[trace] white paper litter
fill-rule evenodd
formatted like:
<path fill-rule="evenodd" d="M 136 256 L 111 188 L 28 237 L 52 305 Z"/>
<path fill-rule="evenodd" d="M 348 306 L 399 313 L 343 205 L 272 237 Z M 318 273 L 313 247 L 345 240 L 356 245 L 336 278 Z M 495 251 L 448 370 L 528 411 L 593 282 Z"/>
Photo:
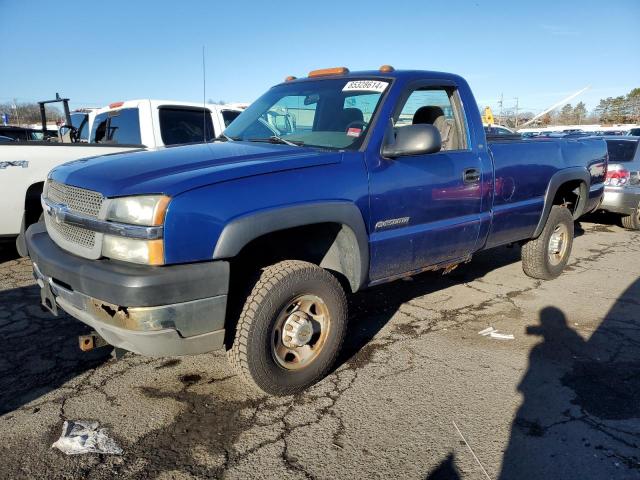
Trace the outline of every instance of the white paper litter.
<path fill-rule="evenodd" d="M 123 451 L 112 438 L 107 435 L 107 429 L 103 428 L 99 428 L 98 422 L 86 421 L 65 421 L 63 425 L 61 437 L 53 443 L 52 448 L 57 448 L 68 455 L 91 453 L 110 454 L 121 455 Z"/>
<path fill-rule="evenodd" d="M 493 327 L 488 327 L 478 332 L 479 335 L 486 336 L 497 339 L 506 340 L 512 340 L 515 338 L 513 334 L 507 334 L 501 333 Z"/>

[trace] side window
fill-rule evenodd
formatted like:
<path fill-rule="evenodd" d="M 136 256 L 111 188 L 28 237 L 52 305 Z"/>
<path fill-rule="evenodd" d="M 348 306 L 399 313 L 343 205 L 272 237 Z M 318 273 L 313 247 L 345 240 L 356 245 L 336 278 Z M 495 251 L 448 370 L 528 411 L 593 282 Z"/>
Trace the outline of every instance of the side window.
<path fill-rule="evenodd" d="M 71 122 L 74 127 L 78 130 L 78 139 L 82 142 L 87 142 L 89 137 L 88 124 L 88 114 L 82 113 L 71 114 Z"/>
<path fill-rule="evenodd" d="M 466 129 L 461 118 L 461 113 L 458 107 L 457 92 L 444 88 L 430 87 L 415 90 L 410 94 L 395 121 L 395 126 L 400 127 L 415 124 L 432 124 L 439 130 L 442 140 L 442 150 L 460 150 L 466 148 Z"/>
<path fill-rule="evenodd" d="M 229 126 L 231 122 L 237 118 L 241 112 L 240 111 L 228 110 L 224 110 L 221 112 L 223 117 L 224 125 L 225 127 Z"/>
<path fill-rule="evenodd" d="M 213 126 L 210 111 L 199 108 L 185 108 L 161 107 L 159 110 L 159 120 L 162 140 L 165 145 L 172 145 L 192 143 L 200 143 L 212 140 L 214 136 L 213 131 Z M 206 134 L 202 130 L 206 128 Z"/>

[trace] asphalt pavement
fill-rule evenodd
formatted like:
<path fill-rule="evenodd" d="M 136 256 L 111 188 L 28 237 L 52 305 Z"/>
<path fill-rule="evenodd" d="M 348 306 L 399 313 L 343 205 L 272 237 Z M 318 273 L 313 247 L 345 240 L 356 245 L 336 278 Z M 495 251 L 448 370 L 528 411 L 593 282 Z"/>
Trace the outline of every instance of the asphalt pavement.
<path fill-rule="evenodd" d="M 349 330 L 345 352 L 333 373 L 303 394 L 280 398 L 266 397 L 247 388 L 228 366 L 223 352 L 191 357 L 154 359 L 128 354 L 116 362 L 105 348 L 82 354 L 77 345 L 77 336 L 89 330 L 70 316 L 53 317 L 39 308 L 39 294 L 28 259 L 18 259 L 10 247 L 0 251 L 0 478 L 244 478 L 272 478 L 559 479 L 640 479 L 640 234 L 600 221 L 580 223 L 568 269 L 558 280 L 538 281 L 525 276 L 521 268 L 519 248 L 500 248 L 480 254 L 448 275 L 429 273 L 365 291 L 351 298 Z M 60 435 L 64 420 L 96 420 L 123 449 L 123 455 L 66 455 L 50 446 Z M 488 326 L 515 337 L 511 341 L 477 334 Z"/>

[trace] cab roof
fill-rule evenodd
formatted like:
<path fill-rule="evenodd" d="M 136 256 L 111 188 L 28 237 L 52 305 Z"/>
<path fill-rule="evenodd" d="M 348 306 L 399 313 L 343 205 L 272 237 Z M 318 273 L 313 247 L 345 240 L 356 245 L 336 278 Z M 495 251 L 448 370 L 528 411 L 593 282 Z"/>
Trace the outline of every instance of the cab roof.
<path fill-rule="evenodd" d="M 348 79 L 358 79 L 363 77 L 375 79 L 398 79 L 413 80 L 425 78 L 434 79 L 447 79 L 462 80 L 462 77 L 452 73 L 423 70 L 394 70 L 390 71 L 373 70 L 355 71 L 349 71 L 345 73 L 337 73 L 315 76 L 307 76 L 286 80 L 277 85 L 329 79 L 337 79 L 341 78 Z"/>

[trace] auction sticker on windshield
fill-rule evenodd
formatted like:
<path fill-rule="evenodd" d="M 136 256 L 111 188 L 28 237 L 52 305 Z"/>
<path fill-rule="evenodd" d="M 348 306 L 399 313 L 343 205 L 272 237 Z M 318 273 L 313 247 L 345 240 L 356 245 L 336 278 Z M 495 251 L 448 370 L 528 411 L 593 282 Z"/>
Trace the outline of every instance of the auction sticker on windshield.
<path fill-rule="evenodd" d="M 350 81 L 343 87 L 342 91 L 360 91 L 377 92 L 381 93 L 385 90 L 388 85 L 388 82 L 371 80 L 358 80 L 356 81 Z"/>

